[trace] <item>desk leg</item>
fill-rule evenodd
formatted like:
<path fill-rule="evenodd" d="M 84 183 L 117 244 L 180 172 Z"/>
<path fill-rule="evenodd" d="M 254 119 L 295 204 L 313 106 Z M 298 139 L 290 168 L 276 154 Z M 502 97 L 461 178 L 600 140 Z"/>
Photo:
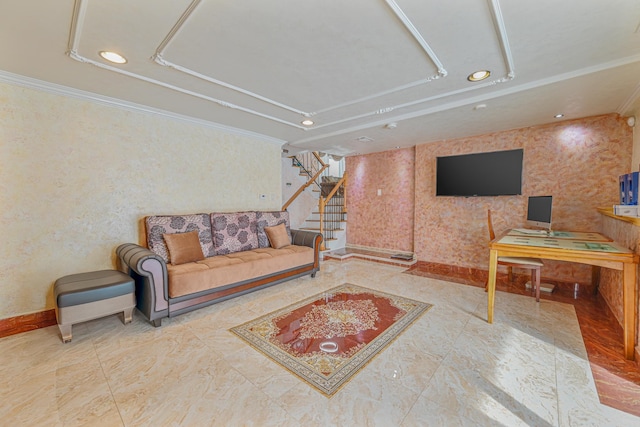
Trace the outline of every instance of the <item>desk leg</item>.
<path fill-rule="evenodd" d="M 498 254 L 497 250 L 492 249 L 490 252 L 489 277 L 488 280 L 488 314 L 487 318 L 489 324 L 493 323 L 494 306 L 496 285 L 497 265 Z"/>
<path fill-rule="evenodd" d="M 599 291 L 600 279 L 601 268 L 602 267 L 593 265 L 592 268 L 592 280 L 591 282 L 593 291 L 593 295 L 597 295 L 598 291 Z"/>
<path fill-rule="evenodd" d="M 636 283 L 637 265 L 630 263 L 623 263 L 623 327 L 624 353 L 627 360 L 634 360 L 635 333 L 636 323 L 635 305 L 636 301 Z"/>

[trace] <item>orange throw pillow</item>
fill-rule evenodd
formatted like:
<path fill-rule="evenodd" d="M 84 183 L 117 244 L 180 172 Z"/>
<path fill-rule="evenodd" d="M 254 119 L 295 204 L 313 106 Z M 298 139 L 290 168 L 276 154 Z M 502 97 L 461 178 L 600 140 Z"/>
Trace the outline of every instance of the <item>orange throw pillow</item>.
<path fill-rule="evenodd" d="M 199 241 L 198 232 L 196 231 L 190 231 L 192 232 L 169 234 L 163 234 L 166 245 L 169 251 L 169 255 L 171 264 L 175 265 L 204 260 L 205 258 Z"/>
<path fill-rule="evenodd" d="M 292 244 L 287 233 L 285 223 L 278 224 L 280 225 L 269 227 L 265 227 L 264 230 L 269 240 L 271 247 L 278 249 Z"/>

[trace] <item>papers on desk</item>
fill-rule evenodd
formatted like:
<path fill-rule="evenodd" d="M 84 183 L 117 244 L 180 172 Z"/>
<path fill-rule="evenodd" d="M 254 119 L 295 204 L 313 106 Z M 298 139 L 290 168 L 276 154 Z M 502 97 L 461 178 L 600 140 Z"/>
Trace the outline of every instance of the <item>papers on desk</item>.
<path fill-rule="evenodd" d="M 518 236 L 509 234 L 501 238 L 498 243 L 502 244 L 533 247 L 550 248 L 585 251 L 594 251 L 618 253 L 628 253 L 632 251 L 617 245 L 612 242 L 603 242 L 585 241 L 562 238 L 544 238 L 529 236 Z"/>
<path fill-rule="evenodd" d="M 513 229 L 512 231 L 526 235 L 547 236 L 549 231 L 545 230 L 537 230 L 521 228 L 516 228 L 518 229 Z"/>
<path fill-rule="evenodd" d="M 517 236 L 526 237 L 526 236 L 539 238 L 544 237 L 555 239 L 565 239 L 585 241 L 607 242 L 611 242 L 612 240 L 598 233 L 592 232 L 557 231 L 551 231 L 548 236 L 546 230 L 529 230 L 532 231 L 540 231 L 544 234 L 525 233 L 521 231 L 527 229 L 511 229 L 508 234 L 510 236 Z"/>

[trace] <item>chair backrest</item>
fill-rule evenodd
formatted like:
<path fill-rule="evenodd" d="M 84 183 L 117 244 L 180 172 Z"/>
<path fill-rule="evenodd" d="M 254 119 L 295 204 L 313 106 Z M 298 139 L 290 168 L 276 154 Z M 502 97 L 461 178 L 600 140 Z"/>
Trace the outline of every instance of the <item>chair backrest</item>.
<path fill-rule="evenodd" d="M 490 240 L 491 241 L 495 239 L 495 233 L 493 228 L 491 215 L 491 211 L 489 208 L 488 213 L 488 228 L 489 232 Z"/>

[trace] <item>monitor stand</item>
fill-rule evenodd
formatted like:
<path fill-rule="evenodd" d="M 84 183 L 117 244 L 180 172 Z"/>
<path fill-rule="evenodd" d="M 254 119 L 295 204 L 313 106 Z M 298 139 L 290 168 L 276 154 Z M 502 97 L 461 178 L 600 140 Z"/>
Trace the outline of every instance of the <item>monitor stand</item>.
<path fill-rule="evenodd" d="M 548 293 L 552 293 L 555 289 L 555 285 L 554 284 L 544 283 L 540 283 L 540 292 Z M 532 288 L 531 281 L 527 281 L 525 285 L 526 290 L 531 290 Z"/>

